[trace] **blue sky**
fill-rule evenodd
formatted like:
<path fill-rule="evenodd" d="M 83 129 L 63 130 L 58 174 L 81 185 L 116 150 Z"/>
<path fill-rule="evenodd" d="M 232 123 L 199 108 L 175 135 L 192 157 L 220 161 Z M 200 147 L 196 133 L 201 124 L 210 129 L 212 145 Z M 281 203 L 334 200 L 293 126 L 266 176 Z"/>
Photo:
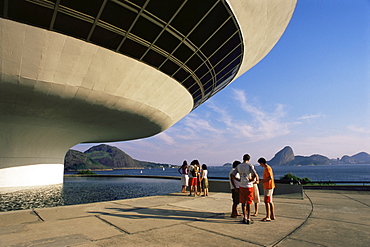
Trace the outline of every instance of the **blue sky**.
<path fill-rule="evenodd" d="M 270 160 L 279 150 L 288 145 L 293 148 L 295 155 L 304 155 L 321 154 L 331 158 L 340 158 L 343 154 L 352 155 L 364 151 L 370 153 L 370 0 L 299 0 L 293 17 L 284 34 L 272 51 L 258 64 L 169 129 L 153 137 L 139 140 L 111 143 L 106 144 L 119 147 L 135 159 L 162 163 L 181 164 L 183 160 L 198 160 L 209 165 L 219 165 L 241 159 L 243 153 L 249 153 L 253 164 L 260 156 Z M 94 145 L 81 144 L 72 148 L 83 151 Z"/>

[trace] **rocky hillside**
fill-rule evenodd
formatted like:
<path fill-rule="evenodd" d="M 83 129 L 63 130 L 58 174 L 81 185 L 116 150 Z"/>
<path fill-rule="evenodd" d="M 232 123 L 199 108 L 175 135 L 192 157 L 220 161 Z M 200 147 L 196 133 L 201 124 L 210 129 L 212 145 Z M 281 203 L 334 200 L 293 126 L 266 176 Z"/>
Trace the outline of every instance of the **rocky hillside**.
<path fill-rule="evenodd" d="M 314 154 L 316 155 L 306 156 L 295 156 L 293 150 L 290 146 L 286 146 L 280 151 L 269 161 L 268 162 L 269 165 L 276 166 L 280 166 L 285 165 L 283 166 L 298 165 L 326 165 L 333 164 L 334 161 L 322 155 Z"/>
<path fill-rule="evenodd" d="M 140 163 L 141 162 L 134 159 L 123 151 L 116 147 L 111 146 L 103 144 L 100 145 L 92 147 L 86 151 L 85 152 L 86 155 L 95 161 L 106 166 L 114 169 L 115 168 L 119 168 L 126 167 L 124 168 L 137 167 L 141 167 Z"/>
<path fill-rule="evenodd" d="M 134 159 L 123 151 L 116 147 L 111 146 L 103 144 L 96 146 L 92 147 L 85 152 L 81 152 L 74 150 L 69 150 L 65 157 L 64 169 L 67 171 L 88 170 L 87 169 L 93 170 L 102 169 L 116 169 L 139 168 L 152 168 L 167 167 L 172 166 L 167 164 L 160 164 L 151 162 L 141 161 Z"/>
<path fill-rule="evenodd" d="M 339 163 L 348 164 L 370 164 L 370 156 L 367 152 L 362 152 L 352 156 L 345 155 L 340 159 L 330 159 L 327 157 L 322 155 L 316 154 L 309 156 L 295 156 L 292 147 L 286 146 L 281 150 L 277 153 L 275 155 L 268 163 L 269 165 L 276 166 L 280 166 L 285 165 L 283 166 L 296 165 L 324 165 L 341 164 Z"/>
<path fill-rule="evenodd" d="M 291 161 L 285 164 L 286 165 L 329 165 L 334 163 L 335 162 L 329 159 L 329 158 L 322 155 L 314 154 L 316 155 L 306 156 L 294 156 L 294 159 Z"/>
<path fill-rule="evenodd" d="M 294 153 L 292 148 L 288 146 L 285 147 L 277 153 L 275 155 L 268 163 L 274 166 L 285 165 L 295 159 Z"/>
<path fill-rule="evenodd" d="M 369 154 L 365 152 L 361 152 L 357 154 L 352 156 L 344 155 L 340 160 L 341 163 L 345 163 L 349 164 L 353 163 L 360 164 L 370 164 L 370 154 Z"/>
<path fill-rule="evenodd" d="M 68 171 L 86 170 L 90 169 L 94 170 L 101 169 L 111 169 L 107 166 L 103 165 L 100 163 L 92 159 L 86 154 L 85 153 L 74 150 L 69 150 L 66 155 L 65 157 L 64 164 L 64 169 Z"/>

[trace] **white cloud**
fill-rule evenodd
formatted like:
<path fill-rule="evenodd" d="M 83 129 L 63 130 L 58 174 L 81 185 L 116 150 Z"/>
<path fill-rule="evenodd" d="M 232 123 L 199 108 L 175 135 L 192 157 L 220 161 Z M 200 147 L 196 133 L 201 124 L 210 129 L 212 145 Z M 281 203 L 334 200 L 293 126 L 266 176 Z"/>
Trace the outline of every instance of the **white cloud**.
<path fill-rule="evenodd" d="M 293 123 L 285 122 L 284 123 L 283 119 L 286 115 L 284 105 L 280 104 L 277 105 L 273 112 L 266 112 L 248 102 L 244 91 L 240 90 L 234 90 L 235 98 L 238 102 L 242 111 L 248 113 L 252 120 L 248 121 L 248 125 L 246 119 L 244 120 L 244 124 L 239 124 L 232 126 L 239 130 L 245 137 L 252 138 L 256 141 L 265 140 L 284 135 L 290 133 L 290 127 Z"/>
<path fill-rule="evenodd" d="M 354 132 L 359 133 L 366 134 L 370 134 L 370 129 L 368 128 L 361 127 L 353 125 L 349 126 L 348 125 L 347 129 Z"/>
<path fill-rule="evenodd" d="M 167 144 L 172 145 L 170 144 L 175 144 L 175 142 L 173 138 L 174 137 L 172 137 L 168 134 L 164 132 L 163 132 L 157 135 L 158 140 L 159 139 L 162 140 Z"/>
<path fill-rule="evenodd" d="M 191 130 L 196 132 L 198 131 L 202 131 L 217 132 L 218 130 L 212 126 L 211 122 L 206 119 L 203 118 L 198 116 L 195 114 L 191 114 L 184 118 L 183 123 L 187 128 Z"/>
<path fill-rule="evenodd" d="M 225 124 L 227 126 L 231 126 L 232 124 L 232 118 L 230 114 L 229 114 L 227 110 L 219 106 L 218 106 L 211 101 L 208 103 L 207 101 L 207 107 L 211 109 L 211 110 L 219 115 L 219 117 L 214 119 L 216 120 L 214 121 L 218 121 Z"/>
<path fill-rule="evenodd" d="M 317 118 L 320 118 L 324 116 L 323 114 L 319 113 L 320 114 L 310 115 L 305 115 L 298 118 L 300 120 L 305 120 Z"/>
<path fill-rule="evenodd" d="M 239 103 L 228 105 L 223 102 L 211 101 L 207 102 L 202 108 L 190 113 L 183 119 L 169 129 L 153 137 L 144 139 L 118 143 L 115 145 L 125 150 L 136 150 L 142 154 L 157 151 L 166 150 L 166 157 L 171 153 L 176 153 L 181 152 L 200 156 L 204 154 L 210 156 L 216 152 L 220 153 L 226 150 L 238 148 L 238 143 L 254 143 L 262 140 L 266 140 L 289 133 L 289 127 L 290 123 L 284 123 L 281 119 L 285 116 L 284 105 L 277 105 L 273 112 L 266 112 L 259 108 L 247 102 L 245 92 L 243 91 L 234 90 L 234 99 Z"/>

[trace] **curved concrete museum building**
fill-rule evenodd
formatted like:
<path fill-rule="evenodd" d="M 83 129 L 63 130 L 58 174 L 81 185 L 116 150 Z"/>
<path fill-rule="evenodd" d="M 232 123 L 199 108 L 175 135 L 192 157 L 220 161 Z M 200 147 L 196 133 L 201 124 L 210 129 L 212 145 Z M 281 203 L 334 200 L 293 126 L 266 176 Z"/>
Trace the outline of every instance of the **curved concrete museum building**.
<path fill-rule="evenodd" d="M 297 0 L 80 0 L 0 0 L 0 187 L 63 183 L 63 166 L 65 153 L 76 144 L 83 142 L 91 143 L 129 140 L 148 137 L 164 131 L 256 64 L 268 54 L 284 32 L 294 11 Z"/>

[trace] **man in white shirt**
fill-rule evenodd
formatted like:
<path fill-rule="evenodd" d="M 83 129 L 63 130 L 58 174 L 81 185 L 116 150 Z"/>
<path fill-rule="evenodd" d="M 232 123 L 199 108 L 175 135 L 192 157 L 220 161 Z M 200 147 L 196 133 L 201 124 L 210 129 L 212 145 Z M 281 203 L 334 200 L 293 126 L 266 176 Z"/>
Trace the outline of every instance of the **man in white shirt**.
<path fill-rule="evenodd" d="M 247 224 L 252 224 L 255 222 L 254 221 L 250 219 L 251 204 L 253 203 L 253 181 L 256 177 L 256 173 L 257 174 L 253 165 L 249 163 L 250 157 L 247 153 L 243 157 L 243 163 L 239 164 L 233 172 L 234 173 L 231 174 L 235 176 L 238 172 L 240 174 L 239 197 L 239 201 L 242 205 L 243 215 L 243 222 Z"/>

